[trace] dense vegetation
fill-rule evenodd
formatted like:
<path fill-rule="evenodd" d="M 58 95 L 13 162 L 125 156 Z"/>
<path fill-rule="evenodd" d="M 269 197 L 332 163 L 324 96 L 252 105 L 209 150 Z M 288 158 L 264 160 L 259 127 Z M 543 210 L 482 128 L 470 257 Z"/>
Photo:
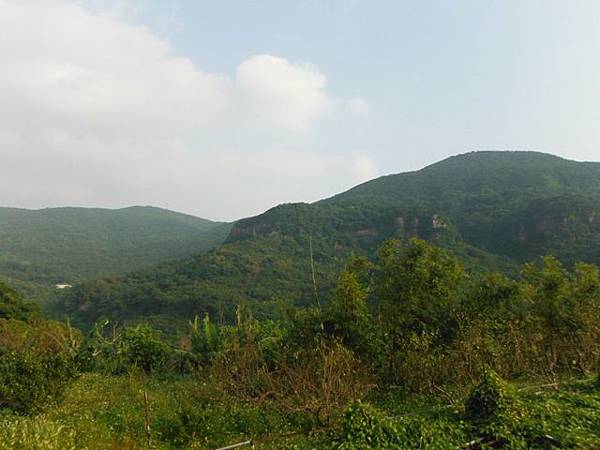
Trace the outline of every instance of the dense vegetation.
<path fill-rule="evenodd" d="M 600 163 L 579 163 L 535 152 L 480 152 L 453 157 L 419 171 L 379 178 L 330 199 L 312 204 L 287 204 L 276 207 L 258 216 L 237 221 L 226 242 L 209 253 L 186 260 L 166 263 L 124 276 L 105 278 L 86 283 L 71 291 L 58 305 L 58 310 L 86 329 L 102 316 L 114 320 L 149 320 L 164 329 L 176 327 L 195 314 L 231 318 L 238 303 L 248 301 L 267 314 L 274 314 L 273 304 L 285 300 L 301 306 L 315 304 L 316 298 L 330 295 L 337 275 L 350 254 L 358 254 L 373 258 L 379 245 L 387 239 L 419 237 L 452 251 L 467 268 L 479 271 L 497 271 L 513 277 L 519 275 L 519 265 L 544 254 L 553 255 L 570 268 L 578 261 L 600 264 Z"/>
<path fill-rule="evenodd" d="M 443 214 L 457 229 L 463 239 L 473 246 L 522 263 L 543 254 L 553 254 L 569 265 L 579 261 L 600 262 L 600 205 L 600 162 L 576 162 L 537 152 L 501 152 L 475 152 L 452 157 L 415 172 L 378 178 L 322 202 L 327 204 L 350 205 L 385 203 L 402 209 L 409 205 L 419 208 L 427 207 Z"/>
<path fill-rule="evenodd" d="M 600 448 L 600 164 L 570 162 L 538 153 L 490 153 L 457 156 L 417 172 L 381 178 L 315 204 L 286 204 L 235 224 L 224 243 L 208 252 L 118 276 L 107 276 L 77 284 L 54 304 L 57 313 L 72 317 L 72 325 L 43 319 L 38 309 L 5 284 L 0 284 L 0 448 L 79 449 L 197 448 L 205 450 L 251 439 L 259 448 L 283 449 L 450 448 Z M 199 234 L 203 243 L 225 238 L 226 226 L 213 225 Z M 85 264 L 103 266 L 74 244 L 71 256 Z M 55 282 L 47 273 L 31 265 L 32 281 Z M 130 263 L 127 243 L 120 240 L 115 260 Z M 150 235 L 138 234 L 146 240 L 137 256 L 153 253 Z M 48 268 L 70 271 L 75 268 L 48 258 Z M 186 234 L 160 244 L 163 250 L 184 242 Z M 160 234 L 170 235 L 173 226 L 163 223 Z M 50 255 L 40 246 L 39 256 Z"/>
<path fill-rule="evenodd" d="M 0 376 L 5 377 L 0 402 L 5 409 L 1 417 L 0 448 L 190 448 L 207 449 L 251 439 L 261 448 L 321 448 L 328 449 L 411 448 L 595 448 L 600 445 L 600 267 L 582 262 L 568 270 L 552 255 L 522 266 L 520 279 L 465 269 L 457 257 L 420 239 L 384 241 L 372 260 L 357 255 L 348 259 L 330 294 L 314 298 L 313 306 L 297 308 L 282 302 L 277 319 L 256 317 L 250 303 L 241 302 L 231 323 L 207 315 L 189 322 L 185 331 L 169 337 L 145 323 L 123 327 L 106 320 L 97 323 L 83 340 L 72 328 L 30 317 L 3 319 L 0 336 Z M 51 327 L 54 339 L 35 339 Z M 23 369 L 36 383 L 22 382 Z"/>
<path fill-rule="evenodd" d="M 229 231 L 229 225 L 150 207 L 134 207 L 115 210 L 76 208 L 57 208 L 38 210 L 29 210 L 10 208 L 0 208 L 0 276 L 18 287 L 31 298 L 44 299 L 58 283 L 72 284 L 103 275 L 123 273 L 166 260 L 180 258 L 205 251 L 222 242 Z"/>

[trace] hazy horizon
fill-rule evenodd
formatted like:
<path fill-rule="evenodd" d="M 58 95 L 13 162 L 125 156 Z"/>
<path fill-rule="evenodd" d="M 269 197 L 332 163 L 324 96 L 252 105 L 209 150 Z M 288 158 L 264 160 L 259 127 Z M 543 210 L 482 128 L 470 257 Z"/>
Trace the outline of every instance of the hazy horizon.
<path fill-rule="evenodd" d="M 164 205 L 148 204 L 135 204 L 111 206 L 93 205 L 74 205 L 70 204 L 58 205 L 51 205 L 31 208 L 8 205 L 0 205 L 0 207 L 4 207 L 29 210 L 32 211 L 38 211 L 46 209 L 71 208 L 97 209 L 118 210 L 136 207 L 148 207 L 162 209 L 175 213 L 188 215 L 217 222 L 234 222 L 241 219 L 261 214 L 267 210 L 275 207 L 281 204 L 294 202 L 283 201 L 283 202 L 267 206 L 265 209 L 248 216 L 243 216 L 227 219 L 221 219 L 203 216 L 190 212 L 175 210 L 170 208 L 168 204 Z M 551 154 L 537 150 L 475 150 L 448 156 L 449 157 L 462 155 L 470 153 L 485 152 L 526 152 L 541 153 L 559 157 L 561 156 Z M 334 193 L 326 197 L 315 199 L 317 201 L 345 192 L 347 189 Z M 600 163 L 600 161 L 580 160 L 571 159 L 574 161 L 583 162 L 596 162 Z M 385 175 L 395 175 L 407 172 L 395 172 Z M 428 166 L 429 165 L 415 169 L 416 172 Z M 299 200 L 297 202 L 311 203 L 312 202 Z M 445 160 L 444 159 L 430 163 L 432 164 Z M 349 190 L 356 185 L 348 187 Z M 371 181 L 373 179 L 362 182 Z"/>

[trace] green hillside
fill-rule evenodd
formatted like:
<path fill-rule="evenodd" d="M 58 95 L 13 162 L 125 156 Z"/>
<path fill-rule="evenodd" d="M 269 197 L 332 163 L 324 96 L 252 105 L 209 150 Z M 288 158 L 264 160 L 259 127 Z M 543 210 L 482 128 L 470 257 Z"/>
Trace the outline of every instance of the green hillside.
<path fill-rule="evenodd" d="M 230 224 L 224 224 L 152 207 L 132 207 L 117 210 L 76 208 L 55 208 L 39 210 L 30 210 L 11 208 L 0 208 L 0 278 L 7 280 L 31 297 L 42 299 L 59 283 L 72 284 L 94 277 L 127 272 L 169 259 L 181 258 L 208 250 L 223 241 L 230 229 Z"/>
<path fill-rule="evenodd" d="M 475 152 L 449 158 L 417 172 L 387 176 L 365 183 L 321 203 L 350 207 L 374 204 L 384 204 L 403 211 L 406 207 L 427 208 L 442 214 L 455 225 L 466 242 L 487 251 L 523 262 L 542 254 L 554 253 L 567 263 L 583 260 L 600 263 L 600 162 L 576 162 L 537 152 Z"/>
<path fill-rule="evenodd" d="M 520 279 L 466 270 L 455 255 L 419 239 L 385 241 L 372 261 L 358 257 L 348 260 L 331 294 L 323 297 L 324 307 L 289 308 L 276 319 L 258 318 L 241 302 L 234 321 L 225 324 L 208 316 L 191 319 L 176 335 L 166 335 L 147 323 L 131 325 L 103 320 L 83 334 L 68 324 L 38 319 L 14 291 L 0 290 L 0 449 L 210 449 L 225 448 L 354 450 L 363 449 L 596 449 L 600 444 L 600 266 L 581 263 L 570 271 L 552 256 L 524 265 Z M 215 252 L 213 272 L 204 274 L 222 279 L 236 274 L 236 264 L 225 263 L 221 258 L 248 264 L 225 252 Z M 257 237 L 254 248 L 259 255 L 266 251 L 267 241 Z M 140 292 L 130 291 L 122 295 L 140 298 Z M 294 251 L 293 245 L 276 249 Z M 174 289 L 181 279 L 171 279 Z"/>
<path fill-rule="evenodd" d="M 304 305 L 317 303 L 329 290 L 343 262 L 352 252 L 373 256 L 377 247 L 386 239 L 420 237 L 452 251 L 471 269 L 500 271 L 513 275 L 517 273 L 519 264 L 545 254 L 553 254 L 568 265 L 576 261 L 600 263 L 600 164 L 575 162 L 536 152 L 477 152 L 450 158 L 419 171 L 379 178 L 334 197 L 312 204 L 287 204 L 276 207 L 259 216 L 237 221 L 224 244 L 207 254 L 182 261 L 168 263 L 122 277 L 104 279 L 86 283 L 73 289 L 59 307 L 87 326 L 102 316 L 133 320 L 148 318 L 170 325 L 206 311 L 219 316 L 231 316 L 238 303 L 249 300 L 258 312 L 274 313 L 273 302 L 291 302 Z"/>

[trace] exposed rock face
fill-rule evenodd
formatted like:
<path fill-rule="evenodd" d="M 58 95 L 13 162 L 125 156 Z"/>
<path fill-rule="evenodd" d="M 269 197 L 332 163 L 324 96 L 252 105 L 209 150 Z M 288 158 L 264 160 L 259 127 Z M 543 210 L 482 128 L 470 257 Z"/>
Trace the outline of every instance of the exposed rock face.
<path fill-rule="evenodd" d="M 345 208 L 303 204 L 285 204 L 271 209 L 262 215 L 237 221 L 226 240 L 230 243 L 249 239 L 274 238 L 301 238 L 302 242 L 309 236 L 315 239 L 330 239 L 333 244 L 345 247 L 355 246 L 365 249 L 375 248 L 383 241 L 390 238 L 404 239 L 417 238 L 426 239 L 436 239 L 453 232 L 450 222 L 440 213 L 410 207 L 399 209 L 384 206 L 368 208 L 366 215 L 362 205 L 351 205 Z"/>
<path fill-rule="evenodd" d="M 412 230 L 411 237 L 417 237 L 419 234 L 420 221 L 419 217 L 415 217 L 412 224 Z"/>
<path fill-rule="evenodd" d="M 356 235 L 361 236 L 376 236 L 379 234 L 377 230 L 375 229 L 361 229 L 357 231 L 356 230 Z"/>
<path fill-rule="evenodd" d="M 448 227 L 448 226 L 444 221 L 438 214 L 434 214 L 432 217 L 432 228 L 437 229 L 444 229 Z"/>
<path fill-rule="evenodd" d="M 399 216 L 396 220 L 396 236 L 400 238 L 406 238 L 417 237 L 420 235 L 419 228 L 421 223 L 419 217 L 415 217 L 411 220 L 407 220 L 404 216 Z"/>
<path fill-rule="evenodd" d="M 229 235 L 228 240 L 234 240 L 240 238 L 255 238 L 260 235 L 268 235 L 272 234 L 276 231 L 272 225 L 265 223 L 250 223 L 246 225 L 237 225 L 233 227 Z"/>
<path fill-rule="evenodd" d="M 399 216 L 396 220 L 396 232 L 398 236 L 403 237 L 405 236 L 405 229 L 406 231 L 405 223 L 405 219 L 401 216 Z"/>

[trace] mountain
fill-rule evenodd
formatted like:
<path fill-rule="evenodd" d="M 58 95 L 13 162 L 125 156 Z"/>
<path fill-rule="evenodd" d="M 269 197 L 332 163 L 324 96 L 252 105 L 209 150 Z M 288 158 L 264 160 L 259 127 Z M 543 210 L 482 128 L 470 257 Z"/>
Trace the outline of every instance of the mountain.
<path fill-rule="evenodd" d="M 128 272 L 169 259 L 176 259 L 203 252 L 222 242 L 228 234 L 231 225 L 207 220 L 158 208 L 138 206 L 120 209 L 56 208 L 37 210 L 9 208 L 0 208 L 0 278 L 23 291 L 29 298 L 44 299 L 56 284 L 73 284 L 95 277 Z"/>
<path fill-rule="evenodd" d="M 417 172 L 384 177 L 365 183 L 321 203 L 348 207 L 375 202 L 401 208 L 412 206 L 437 211 L 456 227 L 464 241 L 483 250 L 523 263 L 542 254 L 553 253 L 568 264 L 583 260 L 600 263 L 600 162 L 576 162 L 537 152 L 475 152 L 449 158 Z"/>
<path fill-rule="evenodd" d="M 378 178 L 336 196 L 311 204 L 300 203 L 280 205 L 258 216 L 237 221 L 224 243 L 206 254 L 180 261 L 166 263 L 121 277 L 104 278 L 77 286 L 63 298 L 59 308 L 84 326 L 103 316 L 127 321 L 150 320 L 166 326 L 205 312 L 230 318 L 236 305 L 246 301 L 251 302 L 257 314 L 273 314 L 281 303 L 314 304 L 324 300 L 333 285 L 336 274 L 353 252 L 374 256 L 377 247 L 386 239 L 417 237 L 429 240 L 454 252 L 473 270 L 493 270 L 516 274 L 520 264 L 544 254 L 554 254 L 568 265 L 581 260 L 600 264 L 600 163 L 576 162 L 537 152 L 475 152 L 449 158 L 418 171 Z"/>

